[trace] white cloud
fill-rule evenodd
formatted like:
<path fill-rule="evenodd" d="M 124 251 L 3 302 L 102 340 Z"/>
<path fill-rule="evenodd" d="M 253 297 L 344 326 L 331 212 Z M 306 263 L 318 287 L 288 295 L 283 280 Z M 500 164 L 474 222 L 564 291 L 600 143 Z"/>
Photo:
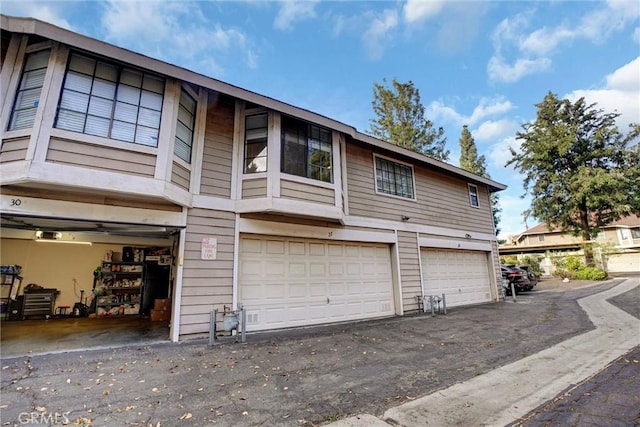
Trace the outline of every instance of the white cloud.
<path fill-rule="evenodd" d="M 257 67 L 257 53 L 249 48 L 249 43 L 243 32 L 234 28 L 226 28 L 219 24 L 208 20 L 198 8 L 197 3 L 161 2 L 126 2 L 114 0 L 106 3 L 102 21 L 105 33 L 104 38 L 108 41 L 150 56 L 165 60 L 171 59 L 173 63 L 210 75 L 220 75 L 225 73 L 219 62 L 221 53 L 244 51 L 248 66 Z"/>
<path fill-rule="evenodd" d="M 315 10 L 318 0 L 308 0 L 304 1 L 286 0 L 281 2 L 281 6 L 274 20 L 274 28 L 281 30 L 288 31 L 292 30 L 295 23 L 306 20 L 315 18 L 316 14 Z"/>
<path fill-rule="evenodd" d="M 526 75 L 535 74 L 549 69 L 552 61 L 548 58 L 538 58 L 534 59 L 520 58 L 516 60 L 513 64 L 508 64 L 501 56 L 493 56 L 489 61 L 487 68 L 488 75 L 491 81 L 507 83 L 513 83 L 519 80 Z"/>
<path fill-rule="evenodd" d="M 640 17 L 640 2 L 625 0 L 611 0 L 604 3 L 593 3 L 597 8 L 586 12 L 580 19 L 573 23 L 565 21 L 555 26 L 546 26 L 528 32 L 533 14 L 532 10 L 505 19 L 496 26 L 493 33 L 494 54 L 489 61 L 487 68 L 488 76 L 491 81 L 510 83 L 516 82 L 525 76 L 546 71 L 551 65 L 550 55 L 558 53 L 561 47 L 579 39 L 589 40 L 594 43 L 600 43 L 606 40 L 610 35 L 623 29 L 630 23 Z M 640 42 L 640 34 L 633 37 Z"/>
<path fill-rule="evenodd" d="M 407 0 L 403 7 L 404 20 L 409 23 L 414 23 L 423 21 L 436 15 L 441 11 L 445 3 L 443 0 L 432 0 L 428 1 L 422 0 Z"/>
<path fill-rule="evenodd" d="M 451 121 L 459 125 L 473 125 L 479 121 L 486 117 L 505 113 L 511 110 L 513 106 L 510 101 L 499 98 L 482 98 L 474 109 L 471 115 L 466 116 L 459 113 L 452 107 L 446 105 L 439 101 L 433 101 L 426 109 L 426 115 L 431 119 L 442 119 Z"/>
<path fill-rule="evenodd" d="M 472 131 L 473 138 L 480 140 L 492 140 L 509 135 L 513 135 L 519 126 L 516 122 L 508 119 L 500 119 L 502 120 L 491 121 L 493 120 L 486 121 L 480 124 L 478 128 Z"/>
<path fill-rule="evenodd" d="M 520 151 L 520 144 L 514 134 L 503 139 L 499 142 L 491 146 L 488 157 L 488 163 L 492 168 L 501 169 L 507 168 L 505 164 L 512 159 L 511 149 L 517 152 L 516 153 Z"/>
<path fill-rule="evenodd" d="M 629 123 L 636 123 L 640 122 L 640 56 L 606 76 L 604 88 L 596 89 L 578 89 L 564 96 L 572 101 L 584 97 L 587 103 L 597 103 L 597 108 L 603 109 L 606 113 L 617 112 L 621 114 L 617 121 L 618 126 L 622 132 L 627 132 Z"/>
<path fill-rule="evenodd" d="M 371 21 L 368 28 L 362 35 L 362 40 L 366 48 L 370 58 L 376 60 L 381 58 L 387 45 L 391 39 L 391 31 L 398 26 L 399 20 L 397 11 L 392 9 L 386 9 L 380 14 L 372 15 Z"/>
<path fill-rule="evenodd" d="M 522 40 L 519 44 L 521 50 L 527 53 L 541 56 L 551 53 L 558 45 L 567 40 L 570 40 L 575 37 L 575 32 L 569 29 L 562 27 L 551 29 L 545 27 L 531 33 Z"/>

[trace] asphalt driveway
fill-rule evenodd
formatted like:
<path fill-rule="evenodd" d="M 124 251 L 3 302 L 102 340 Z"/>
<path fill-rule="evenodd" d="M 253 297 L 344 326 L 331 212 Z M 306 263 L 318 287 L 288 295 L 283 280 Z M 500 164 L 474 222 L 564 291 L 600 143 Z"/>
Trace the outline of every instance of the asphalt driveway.
<path fill-rule="evenodd" d="M 473 377 L 532 354 L 594 328 L 575 300 L 611 288 L 621 281 L 611 281 L 592 286 L 560 291 L 536 291 L 518 296 L 518 301 L 449 310 L 448 315 L 424 315 L 249 336 L 246 344 L 230 343 L 209 347 L 204 340 L 147 346 L 132 346 L 101 350 L 2 359 L 0 415 L 3 425 L 18 425 L 27 417 L 55 417 L 82 425 L 163 426 L 190 425 L 317 425 L 364 412 L 380 416 L 389 408 Z M 616 297 L 613 302 L 634 310 L 637 292 Z"/>

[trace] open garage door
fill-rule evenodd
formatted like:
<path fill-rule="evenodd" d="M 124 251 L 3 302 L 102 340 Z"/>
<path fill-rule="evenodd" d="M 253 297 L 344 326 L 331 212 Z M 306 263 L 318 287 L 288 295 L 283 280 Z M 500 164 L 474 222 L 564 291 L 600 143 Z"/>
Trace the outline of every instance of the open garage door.
<path fill-rule="evenodd" d="M 491 300 L 489 272 L 486 253 L 479 251 L 447 250 L 438 249 L 421 249 L 421 255 L 424 286 L 426 295 L 446 295 L 446 303 L 448 307 L 467 305 L 487 302 Z"/>
<path fill-rule="evenodd" d="M 390 252 L 389 245 L 250 235 L 243 235 L 240 241 L 239 274 L 239 301 L 247 309 L 247 330 L 251 331 L 311 325 L 334 322 L 388 316 L 395 314 L 394 304 Z"/>

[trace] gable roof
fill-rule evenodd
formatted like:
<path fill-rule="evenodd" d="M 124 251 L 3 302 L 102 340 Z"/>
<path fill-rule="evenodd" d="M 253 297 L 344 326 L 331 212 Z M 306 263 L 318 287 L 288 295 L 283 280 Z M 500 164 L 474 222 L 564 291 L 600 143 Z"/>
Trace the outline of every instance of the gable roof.
<path fill-rule="evenodd" d="M 618 220 L 611 223 L 601 228 L 629 227 L 640 227 L 640 217 L 632 213 L 631 215 L 623 217 Z M 529 235 L 545 234 L 552 233 L 559 233 L 562 232 L 558 229 L 552 230 L 548 228 L 546 224 L 539 224 L 525 231 L 518 236 L 518 240 L 522 237 Z"/>
<path fill-rule="evenodd" d="M 296 107 L 286 103 L 228 83 L 126 49 L 118 47 L 96 39 L 76 33 L 36 19 L 15 17 L 0 14 L 0 27 L 4 30 L 17 33 L 36 35 L 109 58 L 116 58 L 120 61 L 126 63 L 187 82 L 278 111 L 349 135 L 354 139 L 370 146 L 393 153 L 397 155 L 459 177 L 475 183 L 486 185 L 490 192 L 505 190 L 507 185 L 474 174 L 452 165 L 389 143 L 360 132 L 354 127 L 303 108 Z"/>

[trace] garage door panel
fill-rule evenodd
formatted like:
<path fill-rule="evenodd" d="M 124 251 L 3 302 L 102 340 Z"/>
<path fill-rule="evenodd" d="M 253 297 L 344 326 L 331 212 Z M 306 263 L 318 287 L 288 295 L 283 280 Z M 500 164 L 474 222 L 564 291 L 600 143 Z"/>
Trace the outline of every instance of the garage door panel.
<path fill-rule="evenodd" d="M 242 236 L 240 246 L 239 302 L 247 308 L 247 330 L 257 330 L 298 326 L 382 316 L 394 314 L 390 250 L 388 244 L 362 244 L 331 241 L 294 239 L 271 237 Z"/>
<path fill-rule="evenodd" d="M 456 306 L 480 303 L 490 301 L 490 286 L 489 271 L 486 252 L 476 251 L 462 251 L 434 249 L 422 249 L 421 253 L 423 273 L 423 279 L 426 295 L 438 295 L 445 294 L 447 305 L 451 307 Z"/>

